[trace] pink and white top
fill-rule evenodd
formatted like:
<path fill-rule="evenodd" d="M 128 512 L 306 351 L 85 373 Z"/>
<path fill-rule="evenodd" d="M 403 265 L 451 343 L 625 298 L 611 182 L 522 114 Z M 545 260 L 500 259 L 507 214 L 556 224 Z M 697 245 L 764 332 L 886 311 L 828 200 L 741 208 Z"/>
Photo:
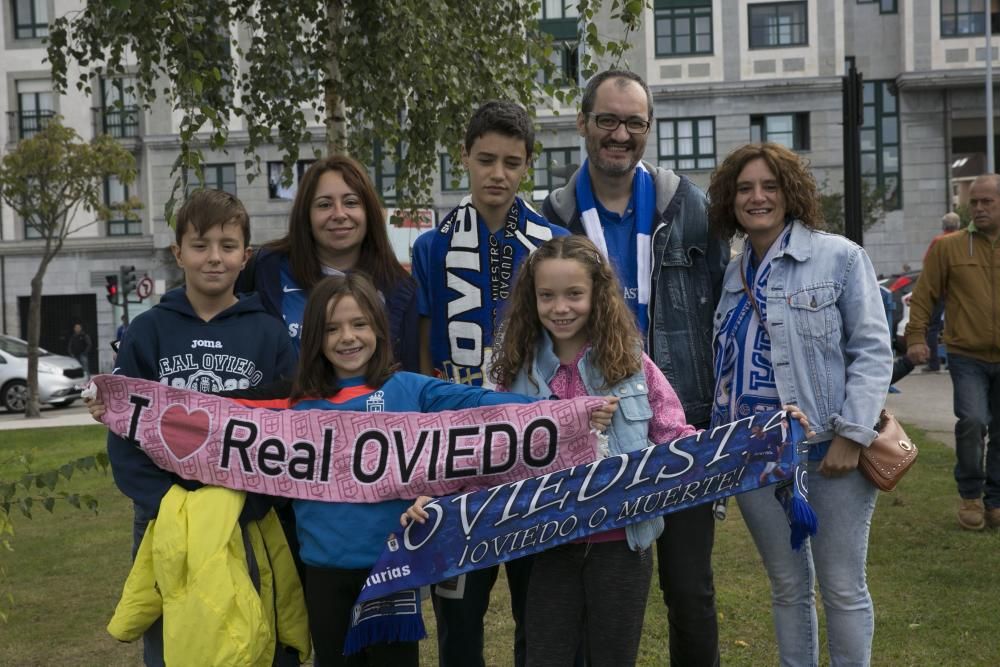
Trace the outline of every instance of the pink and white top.
<path fill-rule="evenodd" d="M 660 369 L 644 352 L 642 358 L 652 416 L 648 426 L 648 441 L 658 444 L 668 443 L 675 439 L 695 434 L 697 430 L 688 424 L 679 399 Z M 588 395 L 578 367 L 580 359 L 591 346 L 585 345 L 571 364 L 561 364 L 549 384 L 549 388 L 556 397 L 563 399 Z M 577 542 L 580 543 L 593 543 L 626 540 L 625 528 L 622 528 L 592 535 Z"/>

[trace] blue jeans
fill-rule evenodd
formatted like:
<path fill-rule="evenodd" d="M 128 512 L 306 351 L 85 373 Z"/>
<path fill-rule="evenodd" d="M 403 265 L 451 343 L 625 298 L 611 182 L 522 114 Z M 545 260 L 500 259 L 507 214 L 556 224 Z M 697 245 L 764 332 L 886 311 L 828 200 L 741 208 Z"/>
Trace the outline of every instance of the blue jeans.
<path fill-rule="evenodd" d="M 74 357 L 82 367 L 85 375 L 90 375 L 89 364 L 89 359 L 88 354 L 84 353 L 85 354 L 75 355 Z"/>
<path fill-rule="evenodd" d="M 954 410 L 957 421 L 955 428 L 956 454 L 957 460 L 954 473 L 960 496 L 966 499 L 983 499 L 988 508 L 1000 507 L 1000 363 L 990 363 L 965 356 L 949 353 L 948 358 L 954 397 Z M 984 439 L 989 432 L 989 447 Z"/>
<path fill-rule="evenodd" d="M 781 666 L 790 667 L 816 666 L 819 660 L 819 638 L 814 587 L 818 579 L 825 611 L 831 667 L 864 666 L 869 665 L 874 627 L 874 612 L 866 581 L 865 566 L 871 520 L 878 492 L 857 470 L 843 477 L 830 479 L 817 474 L 818 461 L 809 461 L 809 500 L 818 518 L 818 532 L 797 552 L 790 547 L 790 529 L 781 505 L 774 497 L 774 487 L 766 487 L 737 496 L 741 511 L 762 558 L 771 583 L 773 616 Z"/>

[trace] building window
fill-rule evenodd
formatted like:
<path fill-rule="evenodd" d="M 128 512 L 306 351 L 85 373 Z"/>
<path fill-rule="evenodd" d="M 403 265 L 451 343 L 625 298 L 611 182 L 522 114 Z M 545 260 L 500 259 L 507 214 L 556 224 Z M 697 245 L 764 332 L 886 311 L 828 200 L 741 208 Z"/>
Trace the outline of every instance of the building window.
<path fill-rule="evenodd" d="M 49 21 L 47 0 L 13 0 L 15 32 L 15 39 L 29 39 L 47 37 L 49 33 L 48 25 Z"/>
<path fill-rule="evenodd" d="M 749 48 L 766 48 L 805 45 L 808 43 L 807 18 L 807 2 L 784 2 L 780 3 L 754 4 L 748 6 L 750 31 Z"/>
<path fill-rule="evenodd" d="M 235 163 L 216 163 L 203 165 L 204 182 L 199 182 L 196 174 L 186 174 L 186 193 L 200 188 L 221 190 L 237 196 L 236 179 Z"/>
<path fill-rule="evenodd" d="M 657 57 L 709 54 L 713 53 L 712 12 L 711 0 L 656 0 L 654 11 L 655 51 Z"/>
<path fill-rule="evenodd" d="M 373 166 L 369 167 L 369 174 L 376 189 L 385 204 L 394 202 L 398 195 L 396 184 L 398 172 L 398 166 L 401 161 L 402 149 L 397 149 L 395 157 L 391 152 L 385 150 L 380 141 L 376 141 L 374 148 L 374 158 L 371 163 Z"/>
<path fill-rule="evenodd" d="M 860 133 L 862 177 L 871 190 L 882 191 L 886 210 L 895 210 L 902 207 L 902 195 L 900 187 L 900 156 L 899 117 L 897 99 L 888 81 L 864 81 L 863 86 L 863 104 L 864 120 Z"/>
<path fill-rule="evenodd" d="M 898 12 L 897 0 L 879 0 L 879 4 L 880 14 L 894 14 Z"/>
<path fill-rule="evenodd" d="M 750 142 L 769 142 L 778 143 L 797 151 L 807 151 L 810 147 L 809 113 L 796 113 L 792 114 L 754 115 L 750 116 Z"/>
<path fill-rule="evenodd" d="M 22 87 L 19 83 L 18 88 L 18 135 L 22 140 L 33 136 L 47 125 L 49 119 L 55 115 L 53 104 L 53 96 L 51 92 L 22 92 Z M 26 86 L 31 87 L 34 82 L 29 82 Z"/>
<path fill-rule="evenodd" d="M 134 137 L 138 136 L 139 120 L 139 109 L 134 89 L 134 80 L 126 78 L 101 79 L 102 101 L 102 122 L 103 132 L 115 138 Z"/>
<path fill-rule="evenodd" d="M 104 184 L 104 196 L 106 205 L 111 206 L 127 201 L 131 196 L 129 186 L 122 183 L 115 177 L 107 177 Z M 120 218 L 122 219 L 112 219 L 107 222 L 107 236 L 113 236 L 141 235 L 142 231 L 142 220 Z"/>
<path fill-rule="evenodd" d="M 985 0 L 941 0 L 940 10 L 941 22 L 941 37 L 979 35 L 984 35 L 985 17 Z M 993 34 L 1000 33 L 1000 0 L 991 0 L 991 30 Z"/>
<path fill-rule="evenodd" d="M 580 164 L 578 148 L 543 149 L 533 162 L 533 181 L 536 200 L 541 200 L 551 191 L 565 185 L 570 175 L 578 169 Z"/>
<path fill-rule="evenodd" d="M 37 226 L 31 224 L 26 219 L 24 222 L 24 238 L 27 240 L 35 239 L 39 239 L 43 238 L 43 235 Z"/>
<path fill-rule="evenodd" d="M 545 0 L 540 4 L 538 16 L 540 29 L 553 36 L 553 48 L 550 58 L 567 81 L 574 82 L 578 81 L 578 62 L 579 58 L 578 45 L 578 11 L 575 0 Z M 549 82 L 544 73 L 539 71 L 538 80 L 543 83 Z"/>
<path fill-rule="evenodd" d="M 442 192 L 463 192 L 469 189 L 468 173 L 460 166 L 453 165 L 449 153 L 442 153 L 440 156 L 440 165 L 441 187 Z"/>
<path fill-rule="evenodd" d="M 713 169 L 716 165 L 716 155 L 714 118 L 690 118 L 686 119 L 657 120 L 658 152 L 659 165 L 670 169 L 687 170 Z"/>
<path fill-rule="evenodd" d="M 284 172 L 284 161 L 267 161 L 267 168 L 269 199 L 290 201 L 294 199 L 299 184 L 305 173 L 315 160 L 298 160 L 292 169 L 292 182 L 287 185 L 283 182 Z"/>

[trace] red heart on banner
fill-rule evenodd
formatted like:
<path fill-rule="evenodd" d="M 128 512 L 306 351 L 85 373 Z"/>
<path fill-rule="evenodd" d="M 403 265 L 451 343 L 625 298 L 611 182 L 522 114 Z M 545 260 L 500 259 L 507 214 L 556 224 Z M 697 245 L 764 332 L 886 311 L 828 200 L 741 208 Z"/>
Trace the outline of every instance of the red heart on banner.
<path fill-rule="evenodd" d="M 201 448 L 207 439 L 210 429 L 210 417 L 207 411 L 200 409 L 189 411 L 182 405 L 175 404 L 168 407 L 160 417 L 160 435 L 167 448 L 178 461 L 183 461 Z"/>

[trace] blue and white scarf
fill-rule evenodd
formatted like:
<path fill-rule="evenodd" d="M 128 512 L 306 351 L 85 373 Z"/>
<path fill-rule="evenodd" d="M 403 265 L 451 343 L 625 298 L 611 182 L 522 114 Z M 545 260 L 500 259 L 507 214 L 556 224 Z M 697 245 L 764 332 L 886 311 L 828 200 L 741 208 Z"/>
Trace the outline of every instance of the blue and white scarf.
<path fill-rule="evenodd" d="M 655 184 L 652 176 L 640 160 L 634 171 L 632 199 L 635 211 L 636 227 L 637 289 L 639 307 L 637 313 L 639 328 L 644 334 L 648 329 L 648 307 L 650 295 L 652 274 L 651 265 L 651 235 L 653 222 L 655 215 Z M 598 248 L 604 256 L 608 258 L 608 250 L 590 179 L 588 158 L 578 172 L 575 190 L 578 206 L 581 212 L 581 221 L 587 236 Z"/>
<path fill-rule="evenodd" d="M 494 235 L 479 219 L 470 196 L 466 196 L 457 208 L 446 216 L 435 231 L 430 253 L 432 278 L 429 287 L 432 305 L 431 322 L 432 337 L 430 343 L 433 366 L 438 375 L 450 381 L 479 386 L 488 385 L 488 365 L 497 327 L 502 319 L 501 310 L 510 295 L 516 270 L 535 248 L 554 235 L 546 220 L 520 198 L 515 198 L 502 229 Z"/>
<path fill-rule="evenodd" d="M 751 259 L 752 248 L 748 241 L 740 258 L 744 284 L 753 294 L 759 315 L 745 290 L 736 306 L 727 314 L 714 343 L 714 369 L 716 383 L 711 422 L 713 426 L 781 408 L 771 356 L 771 341 L 767 325 L 767 286 L 773 260 L 789 243 L 792 225 L 788 224 L 755 268 Z M 807 473 L 804 463 L 808 458 L 804 453 L 800 458 L 803 463 L 797 467 L 793 480 L 777 486 L 774 493 L 782 505 L 792 528 L 792 547 L 799 550 L 806 537 L 816 532 L 817 521 L 808 503 Z"/>
<path fill-rule="evenodd" d="M 413 641 L 424 636 L 420 610 L 412 594 L 413 589 L 600 533 L 675 512 L 791 478 L 798 465 L 799 450 L 793 445 L 804 437 L 801 426 L 782 412 L 757 413 L 750 417 L 674 441 L 600 459 L 552 473 L 481 490 L 439 498 L 425 506 L 430 518 L 423 524 L 413 524 L 390 535 L 384 552 L 372 568 L 352 614 L 352 626 L 345 640 L 345 653 L 352 654 L 377 641 Z"/>

